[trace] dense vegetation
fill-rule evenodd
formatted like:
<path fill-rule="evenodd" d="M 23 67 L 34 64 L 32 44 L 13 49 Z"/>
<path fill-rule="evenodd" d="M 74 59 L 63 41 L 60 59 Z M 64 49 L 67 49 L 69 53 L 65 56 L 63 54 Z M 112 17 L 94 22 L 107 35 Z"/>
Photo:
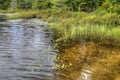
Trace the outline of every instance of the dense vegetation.
<path fill-rule="evenodd" d="M 16 6 L 17 9 L 56 9 L 56 10 L 60 9 L 70 11 L 82 11 L 89 12 L 94 11 L 99 8 L 100 9 L 101 7 L 101 10 L 105 10 L 109 12 L 118 12 L 119 14 L 120 5 L 120 1 L 118 0 L 0 0 L 0 9 L 9 9 L 10 5 L 11 7 L 10 3 L 13 1 L 15 1 L 17 3 Z"/>
<path fill-rule="evenodd" d="M 78 40 L 82 39 L 91 40 L 107 40 L 117 42 L 119 42 L 120 38 L 120 27 L 119 29 L 120 23 L 120 0 L 0 0 L 0 1 L 2 5 L 0 5 L 0 9 L 5 10 L 5 9 L 10 10 L 10 3 L 12 2 L 16 2 L 15 6 L 13 10 L 19 11 L 19 14 L 17 14 L 9 18 L 28 18 L 41 18 L 46 20 L 51 23 L 51 27 L 50 28 L 57 32 L 57 41 L 65 40 L 67 39 L 72 40 L 76 39 Z M 7 7 L 6 5 L 7 3 Z"/>
<path fill-rule="evenodd" d="M 10 5 L 11 0 L 0 0 L 0 9 L 8 9 Z"/>

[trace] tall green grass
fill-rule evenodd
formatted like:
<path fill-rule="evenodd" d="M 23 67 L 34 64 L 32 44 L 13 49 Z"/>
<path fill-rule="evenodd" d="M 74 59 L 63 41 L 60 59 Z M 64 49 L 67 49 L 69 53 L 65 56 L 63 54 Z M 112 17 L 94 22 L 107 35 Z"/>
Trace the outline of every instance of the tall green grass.
<path fill-rule="evenodd" d="M 51 29 L 55 30 L 59 35 L 61 37 L 58 39 L 63 40 L 74 39 L 72 40 L 76 39 L 80 40 L 82 39 L 89 40 L 104 41 L 102 40 L 106 41 L 106 40 L 110 41 L 119 42 L 120 40 L 120 28 L 118 27 L 112 27 L 105 25 L 89 25 L 91 24 L 85 25 L 74 25 L 73 23 L 69 23 L 69 25 L 65 24 L 58 23 L 54 23 L 53 25 L 52 23 Z"/>
<path fill-rule="evenodd" d="M 120 41 L 120 15 L 116 13 L 107 13 L 103 15 L 94 13 L 88 13 L 90 14 L 83 12 L 74 12 L 58 11 L 41 10 L 32 11 L 30 10 L 28 11 L 19 11 L 17 15 L 11 16 L 13 19 L 15 16 L 15 20 L 16 18 L 29 19 L 34 18 L 43 19 L 50 23 L 50 29 L 54 30 L 55 34 L 57 40 L 67 40 L 71 39 L 72 40 L 76 39 L 79 40 L 85 38 L 83 39 L 90 40 L 107 40 L 111 41 L 120 42 L 119 39 Z"/>

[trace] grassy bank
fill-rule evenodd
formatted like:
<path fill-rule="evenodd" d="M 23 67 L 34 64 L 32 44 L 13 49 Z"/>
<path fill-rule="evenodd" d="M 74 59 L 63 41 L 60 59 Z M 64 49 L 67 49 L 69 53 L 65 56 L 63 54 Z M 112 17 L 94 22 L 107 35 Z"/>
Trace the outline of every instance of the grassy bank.
<path fill-rule="evenodd" d="M 80 41 L 84 39 L 84 40 L 93 41 L 107 41 L 116 42 L 120 42 L 120 15 L 116 13 L 110 13 L 98 14 L 94 12 L 90 13 L 80 12 L 75 12 L 57 11 L 42 10 L 30 11 L 23 11 L 21 11 L 20 10 L 13 14 L 15 15 L 13 15 L 9 16 L 8 19 L 19 19 L 17 18 L 25 19 L 29 19 L 34 18 L 43 19 L 50 23 L 50 29 L 52 29 L 55 33 L 55 37 L 56 41 L 64 41 L 73 40 Z"/>

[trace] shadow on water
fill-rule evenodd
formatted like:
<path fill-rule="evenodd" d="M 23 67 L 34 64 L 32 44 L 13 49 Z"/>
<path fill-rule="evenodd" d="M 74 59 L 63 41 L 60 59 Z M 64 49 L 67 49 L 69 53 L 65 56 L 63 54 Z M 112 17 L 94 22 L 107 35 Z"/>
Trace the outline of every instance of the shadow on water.
<path fill-rule="evenodd" d="M 57 56 L 56 64 L 56 68 L 55 66 L 57 72 L 56 75 L 58 78 L 58 80 L 120 80 L 120 49 L 119 47 L 117 48 L 113 46 L 111 47 L 110 48 L 111 44 L 107 42 L 86 42 L 86 44 L 84 45 L 79 43 L 72 45 L 74 46 L 68 47 L 67 47 L 60 52 Z"/>
<path fill-rule="evenodd" d="M 45 28 L 44 28 L 47 24 L 40 20 L 36 19 L 31 19 L 29 20 L 14 20 L 6 22 L 1 22 L 0 29 L 0 80 L 55 80 L 54 76 L 54 72 L 51 68 L 55 65 L 54 61 L 54 57 L 56 56 L 56 54 L 52 48 L 51 41 L 50 42 L 51 37 L 47 35 L 50 33 L 46 32 L 45 33 Z"/>

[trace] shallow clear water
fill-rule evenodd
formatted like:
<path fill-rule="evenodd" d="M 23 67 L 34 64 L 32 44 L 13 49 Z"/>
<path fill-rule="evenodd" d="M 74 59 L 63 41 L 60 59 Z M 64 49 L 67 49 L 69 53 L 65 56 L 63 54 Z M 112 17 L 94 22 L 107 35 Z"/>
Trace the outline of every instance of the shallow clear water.
<path fill-rule="evenodd" d="M 58 80 L 120 80 L 120 47 L 115 47 L 119 45 L 120 44 L 116 44 L 109 42 L 96 42 L 90 41 L 92 42 L 86 42 L 86 43 L 84 46 L 82 43 L 78 43 L 74 44 L 70 47 L 67 47 L 62 50 L 64 51 L 59 52 L 58 56 L 57 54 L 56 67 L 56 71 L 57 71 L 56 75 L 58 78 Z"/>
<path fill-rule="evenodd" d="M 14 20 L 6 22 L 1 22 L 0 25 L 0 80 L 55 80 L 54 75 L 54 73 L 52 69 L 52 66 L 54 66 L 54 59 L 56 55 L 56 54 L 52 48 L 51 42 L 51 38 L 49 35 L 50 32 L 49 31 L 45 31 L 45 25 L 47 24 L 42 21 L 37 19 L 31 19 L 29 20 Z"/>

